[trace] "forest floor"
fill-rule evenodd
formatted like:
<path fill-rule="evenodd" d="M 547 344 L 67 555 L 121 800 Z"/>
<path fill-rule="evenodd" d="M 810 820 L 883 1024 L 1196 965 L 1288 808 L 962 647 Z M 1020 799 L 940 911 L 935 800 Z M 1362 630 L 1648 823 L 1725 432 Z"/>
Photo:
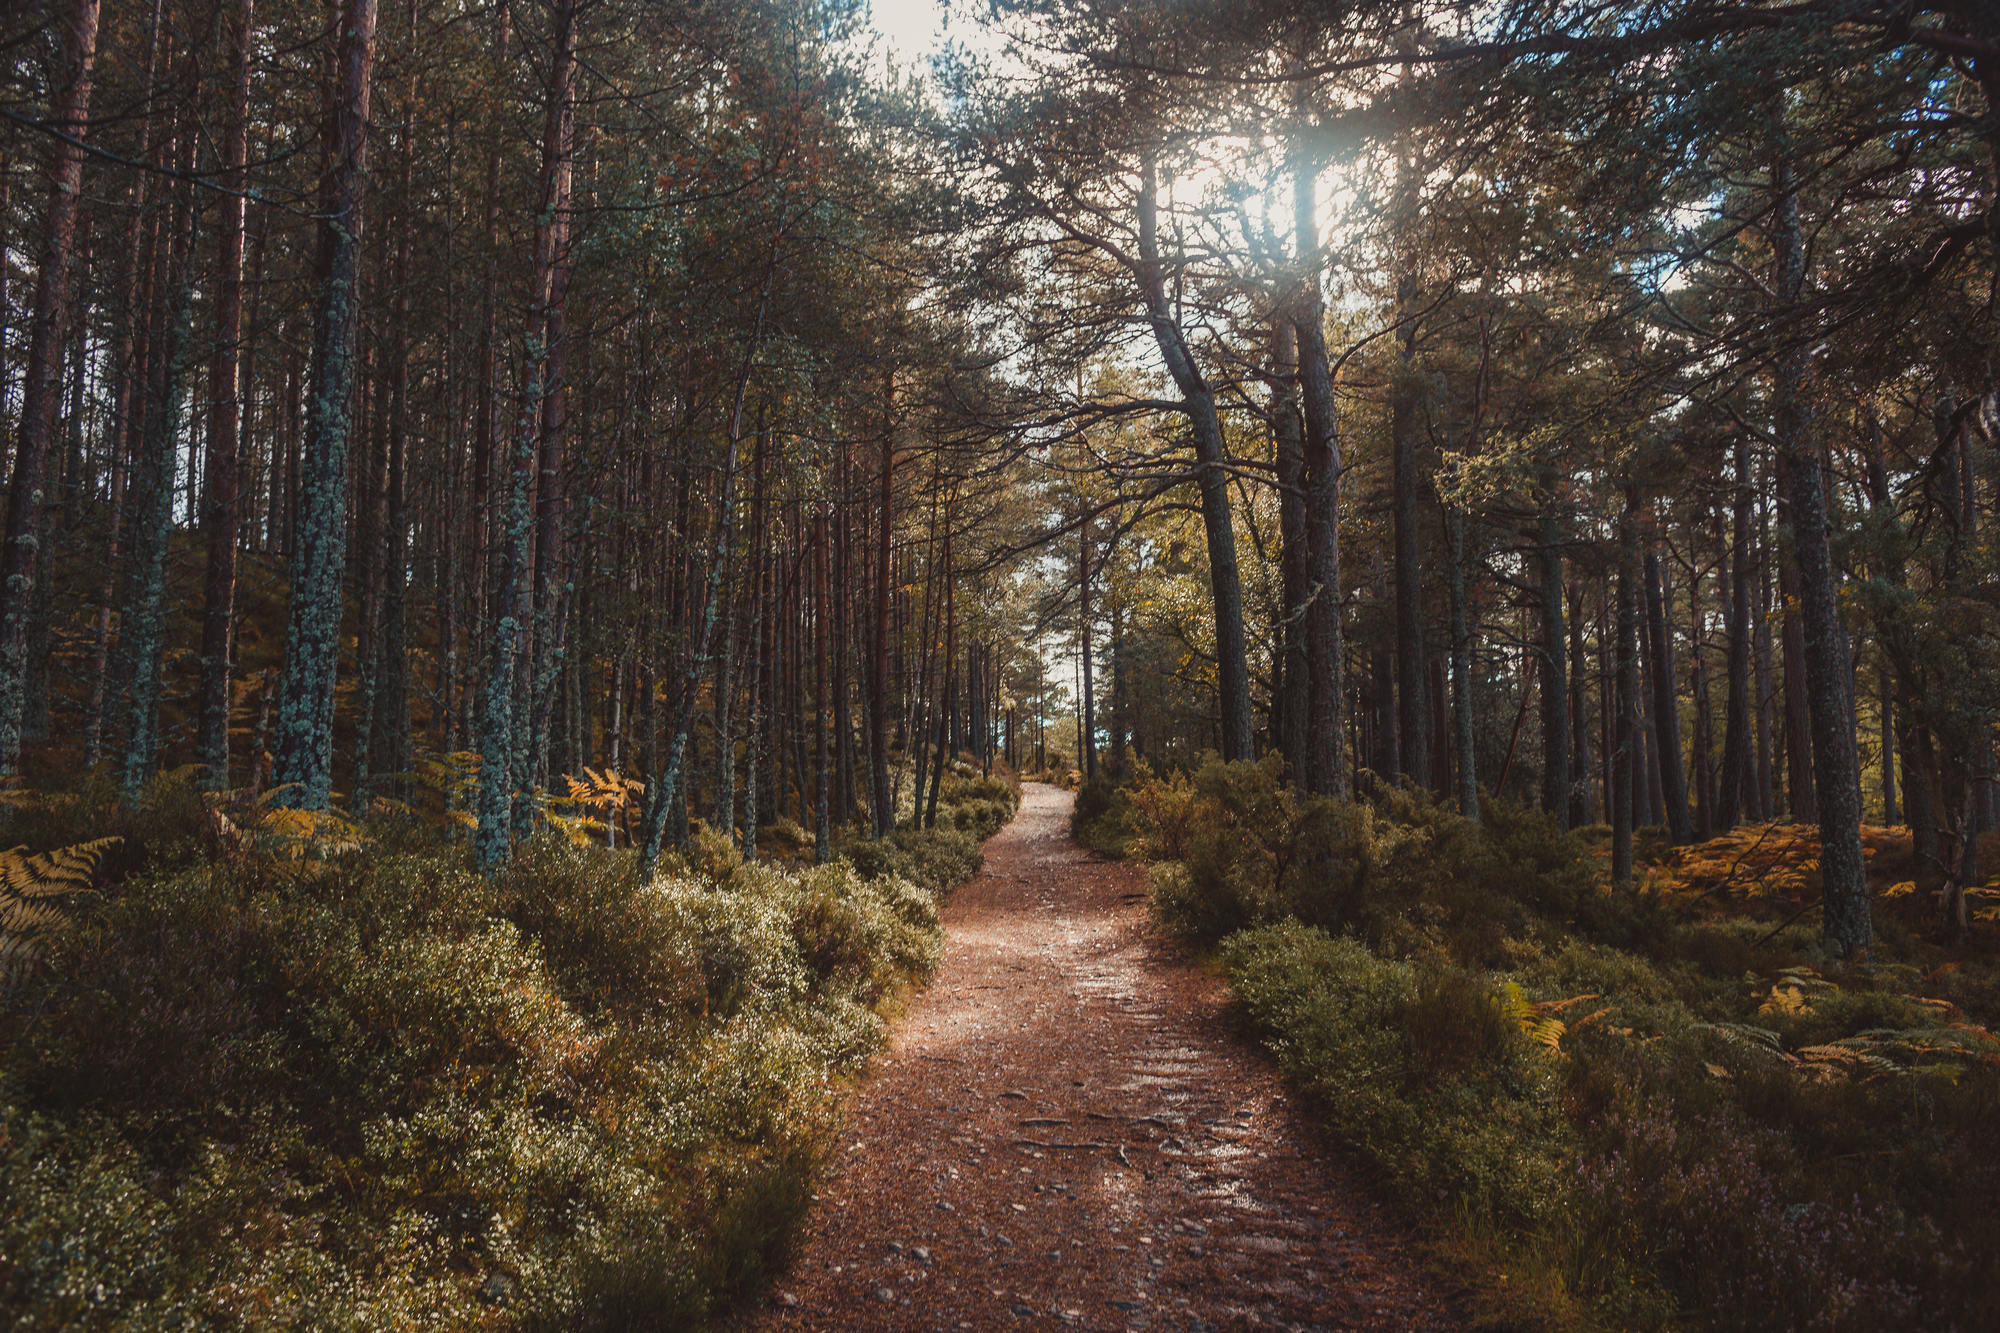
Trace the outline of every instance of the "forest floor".
<path fill-rule="evenodd" d="M 1447 1283 L 1426 1273 L 1413 1237 L 1288 1097 L 1272 1070 L 1229 1030 L 1222 982 L 1198 968 L 1148 921 L 1143 868 L 1104 861 L 1078 847 L 1067 833 L 1072 796 L 1047 785 L 1027 784 L 1018 817 L 985 845 L 985 871 L 955 893 L 944 913 L 949 945 L 935 980 L 898 1024 L 888 1051 L 854 1094 L 843 1136 L 792 1265 L 735 1325 L 743 1330 L 1078 1328 L 1083 1329 L 1459 1329 L 1467 1323 Z"/>

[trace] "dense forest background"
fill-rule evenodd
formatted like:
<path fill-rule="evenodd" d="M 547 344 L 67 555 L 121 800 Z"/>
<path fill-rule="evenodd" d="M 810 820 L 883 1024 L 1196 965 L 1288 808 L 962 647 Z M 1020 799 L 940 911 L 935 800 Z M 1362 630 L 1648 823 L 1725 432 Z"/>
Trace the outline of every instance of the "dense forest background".
<path fill-rule="evenodd" d="M 128 816 L 158 799 L 163 772 L 230 829 L 263 819 L 334 845 L 371 818 L 446 828 L 490 879 L 552 831 L 637 858 L 777 855 L 801 866 L 944 819 L 978 773 L 1036 771 L 1091 785 L 1267 757 L 1302 798 L 1426 800 L 1475 820 L 1493 806 L 1587 833 L 1607 884 L 1641 888 L 1681 848 L 1748 826 L 1804 860 L 1796 913 L 1829 966 L 1921 940 L 1984 957 L 2000 907 L 1982 834 L 2000 832 L 2000 546 L 2000 20 L 1981 0 L 1195 4 L 1014 0 L 952 10 L 954 40 L 920 68 L 885 52 L 849 0 L 288 0 L 25 0 L 0 13 L 0 442 L 9 487 L 0 574 L 0 769 L 17 810 L 75 791 Z"/>
<path fill-rule="evenodd" d="M 198 763 L 211 786 L 276 785 L 303 808 L 405 798 L 419 760 L 478 755 L 478 856 L 493 865 L 562 776 L 593 767 L 660 781 L 637 831 L 650 856 L 695 813 L 716 826 L 891 824 L 895 791 L 941 749 L 1010 752 L 1061 716 L 1076 766 L 1280 751 L 1313 791 L 1403 778 L 1475 809 L 1480 789 L 1536 800 L 1564 823 L 1610 822 L 1624 879 L 1632 827 L 1662 824 L 1677 841 L 1775 815 L 1821 826 L 1833 940 L 1867 948 L 1857 825 L 1906 821 L 1956 923 L 1994 811 L 1984 516 L 1992 512 L 1993 50 L 1978 6 L 1335 7 L 997 6 L 921 80 L 869 55 L 853 8 L 412 4 L 389 8 L 25 5 L 9 18 L 1 350 L 12 480 L 0 649 L 0 766 L 32 775 L 108 763 L 129 794 L 163 764 Z"/>

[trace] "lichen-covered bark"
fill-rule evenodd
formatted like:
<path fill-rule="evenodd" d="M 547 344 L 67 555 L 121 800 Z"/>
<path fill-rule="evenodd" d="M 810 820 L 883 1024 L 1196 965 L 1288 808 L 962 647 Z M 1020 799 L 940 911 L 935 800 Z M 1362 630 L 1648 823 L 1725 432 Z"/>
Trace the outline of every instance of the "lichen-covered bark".
<path fill-rule="evenodd" d="M 366 144 L 377 13 L 376 0 L 348 0 L 340 16 L 337 75 L 321 207 L 319 288 L 316 303 L 312 377 L 300 463 L 297 533 L 290 567 L 291 589 L 284 672 L 278 711 L 274 780 L 284 789 L 280 800 L 303 809 L 324 809 L 332 799 L 333 719 L 339 656 L 346 532 L 346 465 L 351 443 L 364 196 L 367 176 Z"/>
<path fill-rule="evenodd" d="M 231 192 L 220 198 L 215 308 L 215 345 L 210 367 L 206 486 L 202 514 L 206 550 L 200 684 L 197 702 L 197 753 L 207 783 L 218 788 L 229 786 L 229 714 L 239 512 L 238 467 L 242 395 L 242 338 L 245 201 L 243 194 L 252 67 L 253 0 L 241 0 L 231 30 L 234 81 L 230 119 L 225 130 L 223 182 Z"/>
<path fill-rule="evenodd" d="M 549 416 L 553 341 L 561 336 L 562 263 L 566 252 L 573 115 L 574 61 L 573 5 L 564 0 L 553 10 L 552 50 L 526 332 L 522 356 L 524 390 L 509 452 L 502 529 L 504 543 L 481 724 L 481 789 L 475 843 L 475 862 L 489 871 L 506 858 L 514 833 L 525 831 L 533 815 L 527 792 L 536 779 L 534 751 L 546 716 L 541 705 L 547 687 L 536 647 L 553 628 L 541 623 L 533 491 L 544 454 L 552 449 L 559 470 L 561 415 Z M 543 551 L 548 578 L 553 579 L 554 552 Z M 560 501 L 552 501 L 559 526 Z M 547 437 L 552 430 L 559 440 L 552 446 Z"/>
<path fill-rule="evenodd" d="M 147 426 L 131 480 L 132 541 L 120 627 L 117 677 L 128 689 L 125 746 L 120 772 L 123 800 L 134 805 L 154 769 L 158 751 L 168 538 L 171 525 L 176 455 L 187 368 L 191 312 L 195 210 L 184 188 L 173 211 L 165 292 L 164 336 L 148 387 Z"/>

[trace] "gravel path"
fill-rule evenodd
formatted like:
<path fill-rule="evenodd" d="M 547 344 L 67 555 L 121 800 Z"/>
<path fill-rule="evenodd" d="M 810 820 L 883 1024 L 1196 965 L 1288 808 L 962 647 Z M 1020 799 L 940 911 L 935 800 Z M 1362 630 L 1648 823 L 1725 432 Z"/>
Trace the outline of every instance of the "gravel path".
<path fill-rule="evenodd" d="M 957 892 L 944 914 L 949 946 L 937 978 L 898 1026 L 889 1050 L 855 1095 L 832 1179 L 823 1187 L 796 1261 L 739 1329 L 1462 1329 L 1463 1320 L 1421 1268 L 1407 1233 L 1372 1204 L 1337 1156 L 1293 1110 L 1276 1078 L 1223 1027 L 1221 983 L 1188 965 L 1148 924 L 1142 871 L 1085 853 L 1068 837 L 1069 794 L 1029 783 L 1017 819 L 987 843 L 985 872 Z"/>

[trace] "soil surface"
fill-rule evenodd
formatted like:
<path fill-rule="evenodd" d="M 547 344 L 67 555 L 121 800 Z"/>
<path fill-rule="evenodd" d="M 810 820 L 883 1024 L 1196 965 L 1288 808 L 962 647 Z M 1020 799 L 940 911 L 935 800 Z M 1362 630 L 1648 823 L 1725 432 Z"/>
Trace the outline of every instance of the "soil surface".
<path fill-rule="evenodd" d="M 795 1262 L 737 1327 L 756 1330 L 1147 1329 L 1462 1329 L 1466 1321 L 1420 1264 L 1409 1234 L 1374 1203 L 1338 1154 L 1292 1107 L 1272 1071 L 1226 1030 L 1222 983 L 1192 966 L 1147 920 L 1143 871 L 1092 856 L 1068 837 L 1069 794 L 1029 783 L 1017 818 L 985 845 L 985 871 L 955 893 L 944 915 L 949 941 L 939 974 L 898 1025 L 886 1055 L 856 1091 L 832 1178 L 822 1187 Z"/>

